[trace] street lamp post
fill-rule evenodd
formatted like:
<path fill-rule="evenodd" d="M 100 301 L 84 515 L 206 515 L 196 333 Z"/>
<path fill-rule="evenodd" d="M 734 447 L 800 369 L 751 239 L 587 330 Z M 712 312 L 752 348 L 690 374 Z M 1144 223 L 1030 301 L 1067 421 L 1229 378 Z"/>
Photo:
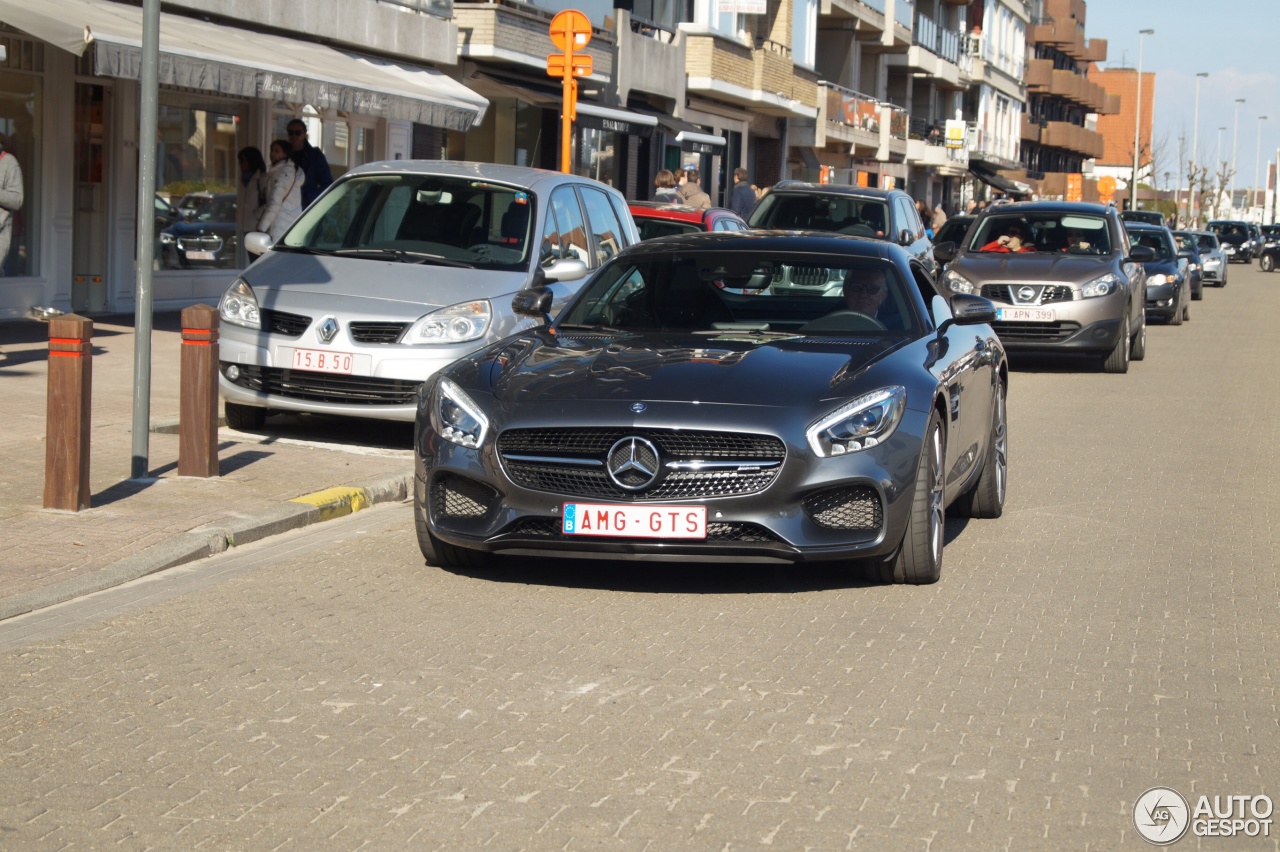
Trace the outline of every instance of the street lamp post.
<path fill-rule="evenodd" d="M 1234 212 L 1234 192 L 1236 172 L 1238 171 L 1237 163 L 1238 141 L 1238 121 L 1239 107 L 1247 101 L 1243 97 L 1235 100 L 1236 105 L 1233 130 L 1233 142 L 1231 168 L 1230 195 L 1229 198 L 1231 208 Z"/>
<path fill-rule="evenodd" d="M 1135 114 L 1134 119 L 1135 123 L 1132 177 L 1129 196 L 1129 209 L 1137 209 L 1137 197 L 1139 156 L 1142 91 L 1142 57 L 1143 37 L 1154 33 L 1154 29 L 1140 29 L 1139 34 L 1139 54 L 1137 80 L 1137 93 Z"/>
<path fill-rule="evenodd" d="M 1195 108 L 1193 126 L 1193 146 L 1191 160 L 1192 167 L 1198 166 L 1198 116 L 1200 80 L 1209 76 L 1207 72 L 1198 72 L 1196 76 L 1195 97 Z M 1198 223 L 1198 206 L 1194 186 L 1189 186 L 1188 212 L 1194 228 Z M 1189 168 L 1189 181 L 1194 182 L 1194 175 Z"/>
<path fill-rule="evenodd" d="M 1262 122 L 1269 119 L 1268 115 L 1258 116 L 1258 125 L 1257 140 L 1255 150 L 1255 171 L 1254 180 L 1250 192 L 1250 203 L 1249 208 L 1254 207 L 1252 202 L 1256 199 L 1256 195 L 1259 178 L 1260 146 Z"/>

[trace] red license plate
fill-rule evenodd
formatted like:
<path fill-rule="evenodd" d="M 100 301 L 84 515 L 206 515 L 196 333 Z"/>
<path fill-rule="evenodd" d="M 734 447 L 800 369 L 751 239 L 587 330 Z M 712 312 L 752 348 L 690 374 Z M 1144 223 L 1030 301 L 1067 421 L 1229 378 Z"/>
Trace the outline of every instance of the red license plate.
<path fill-rule="evenodd" d="M 706 506 L 631 506 L 610 504 L 567 503 L 563 505 L 562 530 L 565 535 L 637 538 L 706 539 Z"/>
<path fill-rule="evenodd" d="M 302 349 L 293 349 L 292 369 L 335 374 L 351 374 L 353 370 L 353 355 L 349 353 Z"/>

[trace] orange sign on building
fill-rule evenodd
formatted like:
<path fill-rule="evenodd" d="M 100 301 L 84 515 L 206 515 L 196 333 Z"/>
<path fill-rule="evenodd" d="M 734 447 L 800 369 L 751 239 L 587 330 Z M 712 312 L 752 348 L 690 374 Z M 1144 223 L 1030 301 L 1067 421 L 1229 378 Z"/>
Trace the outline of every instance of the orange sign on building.
<path fill-rule="evenodd" d="M 1066 175 L 1066 187 L 1065 200 L 1069 202 L 1079 202 L 1083 200 L 1083 175 L 1076 173 Z"/>

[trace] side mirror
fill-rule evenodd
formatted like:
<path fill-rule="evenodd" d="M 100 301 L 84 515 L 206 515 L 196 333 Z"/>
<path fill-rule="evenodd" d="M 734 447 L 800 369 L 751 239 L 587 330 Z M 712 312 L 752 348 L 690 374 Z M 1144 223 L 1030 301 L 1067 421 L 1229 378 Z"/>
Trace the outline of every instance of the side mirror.
<path fill-rule="evenodd" d="M 996 309 L 994 304 L 989 300 L 983 297 L 971 294 L 956 294 L 951 297 L 950 304 L 954 325 L 972 325 L 995 322 L 996 317 Z"/>
<path fill-rule="evenodd" d="M 1139 263 L 1145 263 L 1153 261 L 1157 258 L 1155 250 L 1148 246 L 1132 245 L 1128 260 Z"/>
<path fill-rule="evenodd" d="M 905 246 L 911 245 L 914 241 L 914 233 L 908 229 L 901 229 L 899 236 L 899 244 Z"/>
<path fill-rule="evenodd" d="M 588 270 L 586 264 L 580 260 L 569 258 L 562 258 L 542 270 L 547 281 L 575 281 L 586 277 Z"/>
<path fill-rule="evenodd" d="M 934 257 L 939 263 L 946 264 L 952 262 L 955 258 L 958 251 L 958 247 L 956 243 L 951 241 L 944 241 L 933 246 L 933 253 Z"/>
<path fill-rule="evenodd" d="M 523 289 L 517 292 L 513 298 L 512 309 L 516 314 L 546 319 L 552 306 L 554 293 L 545 287 L 537 287 L 532 289 Z"/>
<path fill-rule="evenodd" d="M 257 257 L 272 249 L 274 243 L 269 234 L 255 231 L 247 233 L 244 238 L 244 245 L 246 252 Z"/>

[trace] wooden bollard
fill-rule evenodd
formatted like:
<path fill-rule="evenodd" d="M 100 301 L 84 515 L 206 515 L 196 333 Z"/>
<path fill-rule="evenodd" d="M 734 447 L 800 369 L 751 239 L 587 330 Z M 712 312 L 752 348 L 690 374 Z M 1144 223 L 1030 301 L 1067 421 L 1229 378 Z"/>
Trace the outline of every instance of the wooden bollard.
<path fill-rule="evenodd" d="M 180 476 L 214 477 L 219 475 L 217 436 L 218 424 L 218 389 L 217 376 L 219 349 L 219 316 L 216 308 L 201 304 L 184 309 L 181 313 L 182 336 L 180 390 L 179 455 L 178 472 Z"/>
<path fill-rule="evenodd" d="M 66 314 L 49 320 L 48 382 L 47 393 L 45 486 L 43 498 L 43 508 L 78 511 L 90 508 L 90 443 L 92 380 L 92 320 L 73 314 Z"/>

